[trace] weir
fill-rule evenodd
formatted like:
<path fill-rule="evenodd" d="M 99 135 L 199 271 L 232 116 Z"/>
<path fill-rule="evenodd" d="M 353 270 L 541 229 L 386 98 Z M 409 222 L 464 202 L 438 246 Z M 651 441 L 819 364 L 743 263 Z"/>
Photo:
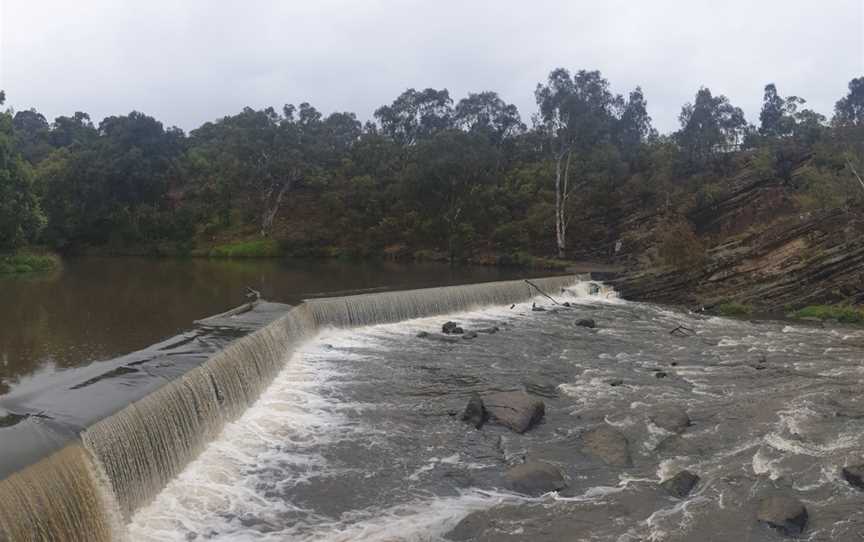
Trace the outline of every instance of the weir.
<path fill-rule="evenodd" d="M 0 542 L 64 540 L 69 541 L 107 542 L 122 538 L 123 526 L 138 508 L 148 503 L 232 421 L 250 407 L 273 380 L 296 349 L 324 327 L 358 327 L 463 311 L 486 306 L 526 302 L 540 293 L 524 281 L 499 282 L 307 300 L 267 326 L 236 341 L 194 369 L 80 432 L 80 440 L 0 481 Z M 591 288 L 573 276 L 532 279 L 533 283 L 550 295 L 575 286 L 587 295 Z"/>

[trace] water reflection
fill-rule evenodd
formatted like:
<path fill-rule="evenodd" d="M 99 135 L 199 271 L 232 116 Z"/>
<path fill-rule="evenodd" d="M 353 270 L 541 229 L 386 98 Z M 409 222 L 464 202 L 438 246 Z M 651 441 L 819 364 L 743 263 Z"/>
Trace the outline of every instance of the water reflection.
<path fill-rule="evenodd" d="M 84 258 L 65 261 L 61 270 L 47 275 L 0 278 L 0 394 L 5 394 L 22 378 L 41 369 L 53 370 L 84 365 L 134 351 L 191 327 L 193 320 L 223 311 L 244 301 L 244 289 L 248 286 L 260 291 L 266 299 L 290 303 L 325 293 L 377 289 L 397 289 L 516 278 L 521 273 L 516 270 L 474 267 L 452 267 L 442 264 L 403 264 L 391 262 L 295 261 L 260 260 L 252 261 L 189 259 L 104 258 Z"/>

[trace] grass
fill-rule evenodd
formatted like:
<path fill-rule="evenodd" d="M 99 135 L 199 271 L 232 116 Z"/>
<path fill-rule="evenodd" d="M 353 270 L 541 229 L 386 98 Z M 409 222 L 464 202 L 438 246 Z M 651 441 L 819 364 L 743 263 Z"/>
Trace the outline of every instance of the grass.
<path fill-rule="evenodd" d="M 282 256 L 283 252 L 278 242 L 271 239 L 257 239 L 259 240 L 237 242 L 215 246 L 206 254 L 210 257 L 219 258 L 269 258 Z"/>
<path fill-rule="evenodd" d="M 9 274 L 20 274 L 49 271 L 56 269 L 61 264 L 58 256 L 51 254 L 39 254 L 27 252 L 19 252 L 12 254 L 0 255 L 0 275 Z"/>
<path fill-rule="evenodd" d="M 860 308 L 847 305 L 815 305 L 805 307 L 790 314 L 791 318 L 802 319 L 835 320 L 843 323 L 858 324 L 864 324 L 864 308 Z"/>
<path fill-rule="evenodd" d="M 721 315 L 727 317 L 741 317 L 750 316 L 753 311 L 752 306 L 735 302 L 728 302 L 719 305 L 717 308 L 717 312 Z"/>

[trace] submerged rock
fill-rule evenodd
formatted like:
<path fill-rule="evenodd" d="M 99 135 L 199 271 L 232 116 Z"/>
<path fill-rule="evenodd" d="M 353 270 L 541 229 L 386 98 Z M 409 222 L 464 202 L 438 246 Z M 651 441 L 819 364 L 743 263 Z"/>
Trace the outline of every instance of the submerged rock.
<path fill-rule="evenodd" d="M 466 422 L 478 429 L 480 429 L 487 419 L 488 415 L 482 399 L 478 394 L 473 394 L 461 416 L 461 420 Z"/>
<path fill-rule="evenodd" d="M 474 331 L 467 331 L 469 332 L 465 332 L 462 336 L 462 338 L 467 340 L 474 339 L 478 337 L 478 333 Z"/>
<path fill-rule="evenodd" d="M 530 461 L 511 468 L 506 472 L 506 479 L 513 490 L 531 496 L 538 496 L 551 491 L 556 491 L 565 488 L 567 485 L 562 474 L 558 468 L 548 463 L 537 461 Z"/>
<path fill-rule="evenodd" d="M 681 407 L 672 405 L 657 406 L 649 411 L 648 419 L 657 426 L 667 431 L 674 433 L 681 433 L 691 425 L 691 421 L 686 411 Z"/>
<path fill-rule="evenodd" d="M 615 379 L 609 379 L 605 382 L 609 385 L 613 387 L 617 387 L 623 385 L 624 383 L 623 379 L 617 378 L 613 378 Z"/>
<path fill-rule="evenodd" d="M 767 524 L 781 533 L 788 536 L 798 536 L 805 530 L 808 519 L 808 513 L 804 505 L 796 498 L 785 496 L 774 496 L 765 498 L 760 501 L 757 516 L 758 521 Z"/>
<path fill-rule="evenodd" d="M 856 465 L 842 468 L 842 473 L 843 477 L 849 484 L 858 489 L 864 491 L 864 465 Z"/>
<path fill-rule="evenodd" d="M 496 326 L 490 326 L 492 327 L 476 329 L 477 333 L 481 333 L 492 334 L 496 333 L 501 330 Z"/>
<path fill-rule="evenodd" d="M 662 378 L 666 378 L 668 375 L 669 374 L 664 371 L 656 371 L 654 374 L 655 378 L 661 379 Z"/>
<path fill-rule="evenodd" d="M 575 322 L 575 325 L 581 327 L 591 328 L 592 329 L 596 327 L 596 323 L 594 319 L 580 319 Z"/>
<path fill-rule="evenodd" d="M 671 478 L 666 480 L 661 483 L 661 487 L 673 496 L 680 498 L 685 498 L 699 482 L 700 477 L 684 469 Z"/>
<path fill-rule="evenodd" d="M 629 448 L 629 442 L 625 435 L 613 427 L 604 424 L 588 431 L 582 435 L 583 451 L 588 453 L 602 460 L 610 466 L 619 466 L 624 467 L 633 465 Z"/>
<path fill-rule="evenodd" d="M 449 321 L 442 325 L 442 333 L 447 334 L 456 334 L 460 335 L 464 333 L 464 329 L 460 327 L 458 323 Z"/>
<path fill-rule="evenodd" d="M 524 392 L 501 392 L 488 395 L 484 399 L 484 405 L 491 419 L 498 423 L 507 427 L 518 433 L 523 433 L 538 423 L 543 417 L 545 413 L 545 405 L 543 401 Z"/>

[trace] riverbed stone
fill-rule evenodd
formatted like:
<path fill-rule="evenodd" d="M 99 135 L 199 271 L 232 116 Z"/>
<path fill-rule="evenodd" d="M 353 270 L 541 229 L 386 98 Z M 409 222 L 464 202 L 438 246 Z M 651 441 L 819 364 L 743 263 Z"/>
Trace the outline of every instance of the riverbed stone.
<path fill-rule="evenodd" d="M 661 487 L 673 496 L 684 499 L 699 482 L 700 478 L 699 476 L 686 470 L 683 470 L 672 477 L 662 482 Z"/>
<path fill-rule="evenodd" d="M 842 472 L 843 478 L 851 485 L 857 489 L 864 491 L 864 464 L 860 465 L 843 467 Z"/>
<path fill-rule="evenodd" d="M 509 428 L 518 433 L 524 433 L 542 420 L 545 413 L 545 405 L 543 401 L 524 392 L 513 391 L 493 393 L 484 397 L 484 404 L 490 418 L 499 424 Z"/>
<path fill-rule="evenodd" d="M 478 394 L 473 394 L 461 416 L 461 420 L 466 422 L 478 429 L 480 429 L 486 421 L 488 416 L 483 400 Z"/>
<path fill-rule="evenodd" d="M 632 460 L 629 448 L 629 442 L 625 435 L 618 430 L 611 426 L 604 424 L 585 432 L 582 436 L 582 450 L 600 459 L 610 466 L 626 467 L 632 465 Z"/>
<path fill-rule="evenodd" d="M 808 513 L 806 508 L 798 499 L 788 496 L 770 496 L 762 499 L 759 504 L 757 515 L 758 521 L 768 525 L 786 536 L 798 536 L 805 530 L 808 520 Z"/>
<path fill-rule="evenodd" d="M 460 335 L 465 333 L 464 328 L 460 327 L 458 323 L 452 321 L 448 321 L 442 325 L 442 333 L 447 334 Z"/>
<path fill-rule="evenodd" d="M 560 470 L 554 465 L 539 461 L 530 461 L 507 469 L 506 476 L 507 482 L 513 490 L 531 496 L 538 496 L 551 491 L 555 491 L 565 488 L 567 484 Z"/>
<path fill-rule="evenodd" d="M 682 407 L 674 405 L 662 405 L 652 408 L 649 412 L 648 416 L 650 421 L 655 425 L 667 431 L 674 433 L 681 433 L 691 425 L 691 421 L 686 411 Z"/>
<path fill-rule="evenodd" d="M 575 325 L 580 327 L 591 328 L 591 329 L 596 328 L 596 323 L 594 319 L 587 318 L 585 319 L 580 319 L 575 322 Z"/>

